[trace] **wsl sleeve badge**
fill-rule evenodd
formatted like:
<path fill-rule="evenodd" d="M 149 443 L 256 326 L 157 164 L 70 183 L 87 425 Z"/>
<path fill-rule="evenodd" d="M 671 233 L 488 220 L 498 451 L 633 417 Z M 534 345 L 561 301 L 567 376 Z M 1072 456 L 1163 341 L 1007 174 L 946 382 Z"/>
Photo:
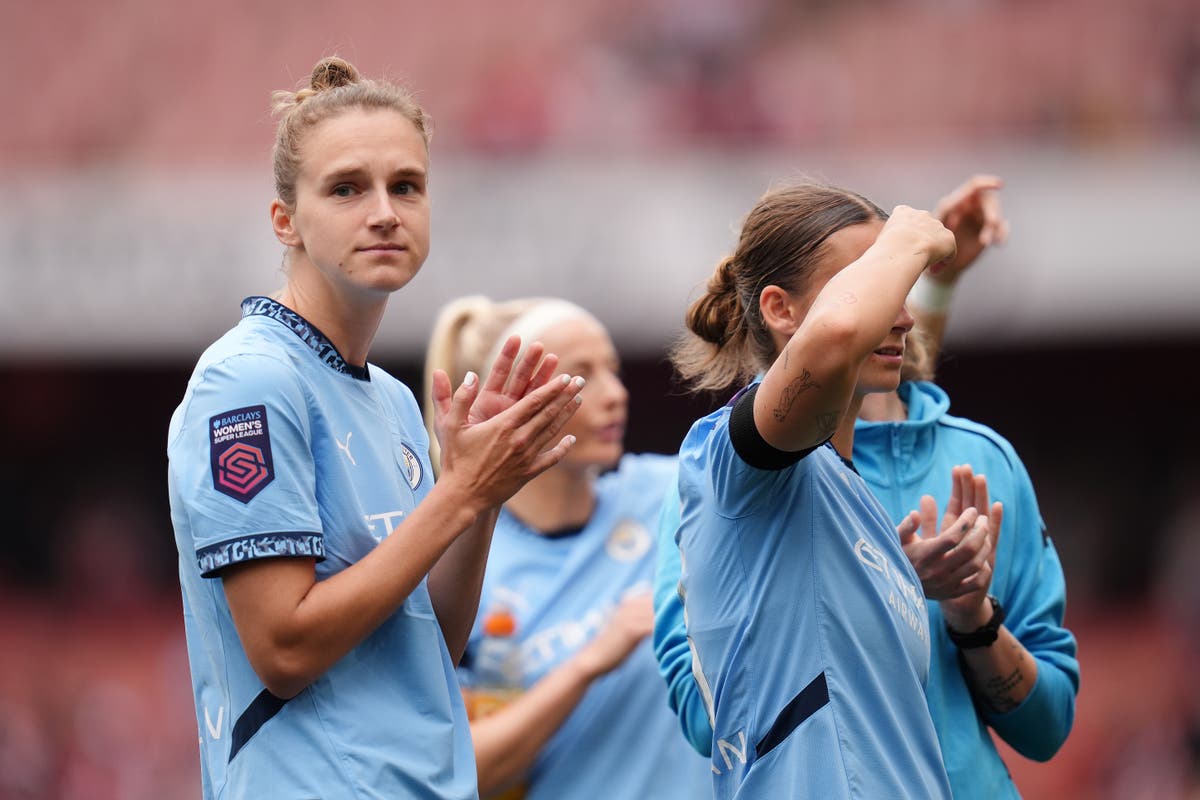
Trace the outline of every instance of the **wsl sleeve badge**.
<path fill-rule="evenodd" d="M 210 418 L 210 459 L 214 489 L 242 503 L 248 503 L 274 480 L 274 473 L 268 428 L 267 411 L 263 404 L 228 411 Z"/>

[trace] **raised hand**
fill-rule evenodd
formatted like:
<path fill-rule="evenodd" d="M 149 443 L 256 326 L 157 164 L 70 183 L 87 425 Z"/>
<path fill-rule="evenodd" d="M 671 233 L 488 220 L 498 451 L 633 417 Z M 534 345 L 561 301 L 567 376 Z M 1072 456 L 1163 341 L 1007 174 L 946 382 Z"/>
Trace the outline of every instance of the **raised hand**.
<path fill-rule="evenodd" d="M 1003 215 L 999 195 L 1003 183 L 1000 178 L 990 175 L 975 175 L 940 200 L 933 214 L 954 234 L 957 245 L 957 254 L 953 259 L 934 264 L 929 271 L 930 277 L 939 282 L 954 283 L 987 247 L 1005 242 L 1009 232 L 1009 224 Z"/>
<path fill-rule="evenodd" d="M 987 489 L 985 476 L 975 476 L 969 466 L 955 466 L 952 470 L 952 491 L 939 525 L 936 503 L 929 494 L 921 498 L 919 511 L 912 511 L 897 527 L 903 549 L 916 570 L 926 597 L 940 601 L 951 601 L 963 596 L 973 595 L 982 589 L 984 598 L 990 584 L 994 554 L 990 518 L 979 512 L 976 503 L 980 502 L 987 508 Z"/>
<path fill-rule="evenodd" d="M 579 406 L 583 378 L 561 375 L 549 381 L 542 375 L 543 369 L 533 369 L 534 357 L 529 353 L 505 380 L 496 379 L 497 369 L 493 368 L 489 381 L 497 380 L 502 388 L 488 387 L 482 404 L 477 403 L 483 393 L 477 376 L 469 372 L 463 384 L 452 393 L 449 378 L 443 370 L 434 371 L 432 391 L 436 433 L 441 446 L 442 482 L 449 483 L 462 492 L 463 501 L 477 506 L 479 511 L 502 504 L 531 478 L 559 462 L 574 442 L 574 436 L 556 437 Z"/>
<path fill-rule="evenodd" d="M 942 222 L 929 212 L 915 209 L 904 205 L 898 205 L 892 212 L 879 235 L 876 243 L 895 242 L 896 246 L 924 256 L 928 267 L 942 262 L 951 261 L 955 258 L 956 244 L 954 235 Z"/>
<path fill-rule="evenodd" d="M 545 384 L 553 374 L 558 362 L 557 355 L 544 353 L 544 346 L 539 342 L 532 342 L 517 362 L 517 357 L 520 352 L 521 344 L 520 338 L 514 335 L 504 343 L 468 415 L 468 421 L 473 424 L 485 421 L 508 409 L 527 394 Z"/>

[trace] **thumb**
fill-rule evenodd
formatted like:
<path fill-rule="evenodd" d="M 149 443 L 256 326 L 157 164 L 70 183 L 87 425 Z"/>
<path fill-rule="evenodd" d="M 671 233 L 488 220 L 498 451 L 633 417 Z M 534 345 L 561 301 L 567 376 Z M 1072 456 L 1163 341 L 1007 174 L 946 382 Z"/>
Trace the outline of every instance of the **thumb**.
<path fill-rule="evenodd" d="M 443 370 L 437 368 L 432 375 L 431 398 L 436 418 L 443 418 L 449 413 L 451 401 L 451 385 L 447 373 Z"/>
<path fill-rule="evenodd" d="M 914 510 L 908 513 L 897 526 L 897 530 L 902 547 L 905 547 L 916 542 L 921 538 L 918 532 L 921 525 L 921 516 L 918 511 Z"/>

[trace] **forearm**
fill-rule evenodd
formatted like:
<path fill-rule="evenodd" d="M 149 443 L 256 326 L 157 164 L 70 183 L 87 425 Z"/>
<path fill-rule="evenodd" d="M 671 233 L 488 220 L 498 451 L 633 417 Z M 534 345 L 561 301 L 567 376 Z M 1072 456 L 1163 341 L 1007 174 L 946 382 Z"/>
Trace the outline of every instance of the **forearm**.
<path fill-rule="evenodd" d="M 582 699 L 595 676 L 579 663 L 577 656 L 565 662 L 511 702 L 488 716 L 472 721 L 470 727 L 475 753 L 480 795 L 484 796 L 513 783 L 530 770 L 540 752 Z"/>
<path fill-rule="evenodd" d="M 400 607 L 456 537 L 469 526 L 476 515 L 465 498 L 435 487 L 427 498 L 368 555 L 325 580 L 315 581 L 310 560 L 277 559 L 240 565 L 223 573 L 223 582 L 234 620 L 253 667 L 270 691 L 280 697 L 293 697 L 371 634 L 383 621 Z"/>
<path fill-rule="evenodd" d="M 964 675 L 973 694 L 986 708 L 995 713 L 1007 713 L 1017 708 L 1029 694 L 1037 681 L 1038 669 L 1036 660 L 1007 628 L 1001 627 L 996 641 L 990 646 L 960 650 Z"/>
<path fill-rule="evenodd" d="M 466 646 L 478 609 L 478 604 L 494 527 L 499 511 L 497 507 L 480 513 L 464 533 L 457 537 L 429 572 L 428 590 L 453 662 L 458 663 Z"/>
<path fill-rule="evenodd" d="M 1077 685 L 1072 677 L 1072 673 L 1053 660 L 1035 656 L 1037 663 L 1037 680 L 1030 692 L 1016 709 L 1007 713 L 986 712 L 985 719 L 998 735 L 1015 750 L 1027 758 L 1039 761 L 1046 761 L 1055 755 L 1066 740 L 1073 726 Z"/>
<path fill-rule="evenodd" d="M 782 450 L 797 451 L 820 443 L 832 435 L 848 411 L 863 363 L 874 350 L 880 347 L 894 326 L 909 288 L 925 264 L 925 257 L 912 253 L 898 254 L 891 246 L 882 248 L 872 247 L 859 260 L 834 276 L 819 293 L 801 323 L 767 373 L 754 402 L 754 423 L 767 443 Z"/>

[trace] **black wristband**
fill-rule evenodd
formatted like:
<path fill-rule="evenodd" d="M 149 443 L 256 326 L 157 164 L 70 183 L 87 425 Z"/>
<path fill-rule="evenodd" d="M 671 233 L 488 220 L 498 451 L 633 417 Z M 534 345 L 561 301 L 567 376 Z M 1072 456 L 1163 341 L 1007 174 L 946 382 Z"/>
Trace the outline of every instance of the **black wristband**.
<path fill-rule="evenodd" d="M 971 649 L 985 647 L 992 645 L 998 637 L 999 630 L 1006 617 L 1006 612 L 997 598 L 989 594 L 988 599 L 991 604 L 993 611 L 991 618 L 984 625 L 972 632 L 963 633 L 955 632 L 947 623 L 946 628 L 950 640 L 960 649 Z"/>

